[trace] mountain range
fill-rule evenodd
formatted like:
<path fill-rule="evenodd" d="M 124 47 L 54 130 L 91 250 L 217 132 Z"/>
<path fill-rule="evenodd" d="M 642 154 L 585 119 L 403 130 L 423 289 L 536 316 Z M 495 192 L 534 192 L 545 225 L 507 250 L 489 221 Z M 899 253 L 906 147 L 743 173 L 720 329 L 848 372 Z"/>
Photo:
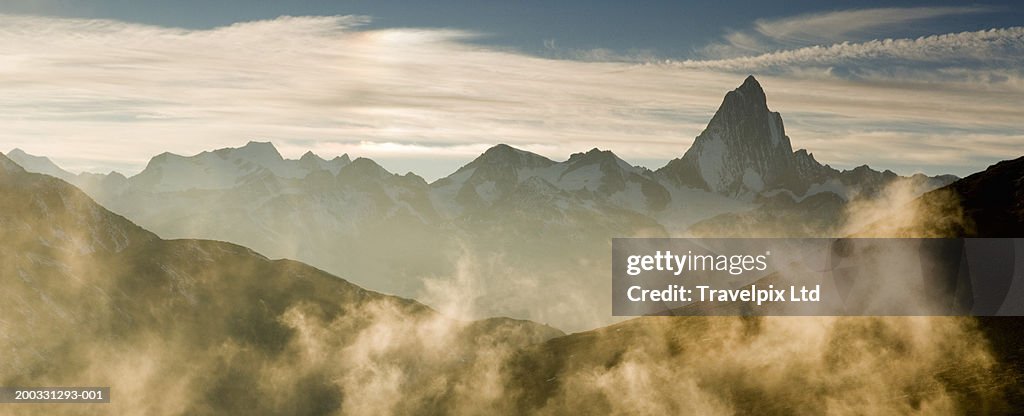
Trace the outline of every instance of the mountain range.
<path fill-rule="evenodd" d="M 155 156 L 139 175 L 68 173 L 47 159 L 15 149 L 7 156 L 29 171 L 55 176 L 74 184 L 108 208 L 165 238 L 199 238 L 227 241 L 247 246 L 269 257 L 297 259 L 375 290 L 436 303 L 440 286 L 471 285 L 476 294 L 469 309 L 473 317 L 504 315 L 546 322 L 574 331 L 608 323 L 608 305 L 587 305 L 585 299 L 605 299 L 606 287 L 592 284 L 609 271 L 605 256 L 612 237 L 708 235 L 831 235 L 841 227 L 849 201 L 873 198 L 894 184 L 909 184 L 916 195 L 952 182 L 955 176 L 901 176 L 863 166 L 842 172 L 820 163 L 807 150 L 793 150 L 779 114 L 768 109 L 766 95 L 757 80 L 749 76 L 738 88 L 727 93 L 715 115 L 683 156 L 654 171 L 630 164 L 609 151 L 594 149 L 560 161 L 499 144 L 448 176 L 431 183 L 414 174 L 396 175 L 369 159 L 342 156 L 327 160 L 309 152 L 297 160 L 284 159 L 271 143 L 251 142 L 240 148 L 219 149 L 187 157 L 166 153 Z M 564 290 L 586 288 L 575 303 L 535 294 L 535 287 L 553 285 Z M 460 274 L 473 276 L 468 280 L 457 280 Z M 581 310 L 585 313 L 565 314 L 566 310 Z"/>
<path fill-rule="evenodd" d="M 368 159 L 284 160 L 270 145 L 257 143 L 188 157 L 162 155 L 151 162 L 146 176 L 71 174 L 19 151 L 0 157 L 0 278 L 5 290 L 0 309 L 0 385 L 110 385 L 117 396 L 111 404 L 13 408 L 12 412 L 151 414 L 634 414 L 953 413 L 1019 414 L 1024 409 L 1022 327 L 1020 318 L 905 317 L 828 318 L 643 317 L 568 335 L 541 323 L 505 318 L 461 320 L 435 310 L 477 302 L 479 314 L 514 310 L 519 316 L 598 316 L 593 320 L 551 319 L 565 329 L 595 324 L 604 313 L 593 305 L 607 303 L 608 239 L 613 236 L 679 235 L 700 225 L 706 233 L 724 233 L 729 221 L 741 228 L 771 222 L 779 235 L 836 229 L 845 216 L 871 210 L 860 233 L 873 236 L 1020 237 L 1024 227 L 1024 158 L 1001 162 L 983 171 L 938 187 L 951 178 L 905 178 L 864 168 L 835 173 L 821 165 L 819 179 L 790 175 L 803 152 L 791 150 L 792 160 L 739 169 L 713 167 L 706 160 L 743 161 L 743 148 L 729 148 L 728 157 L 710 158 L 713 143 L 654 172 L 626 164 L 609 152 L 595 150 L 558 162 L 506 146 L 496 146 L 447 178 L 429 184 L 414 175 L 393 175 Z M 196 237 L 232 231 L 272 249 L 309 255 L 315 248 L 335 258 L 338 274 L 292 260 L 272 260 L 264 249 Z M 371 287 L 402 278 L 419 278 L 423 302 L 368 290 L 342 277 L 356 276 Z M 912 194 L 932 188 L 899 204 L 888 204 L 886 188 L 897 185 Z M 778 122 L 780 135 L 759 136 L 788 147 L 778 116 L 764 116 L 765 123 Z M 733 143 L 726 128 L 700 142 Z M 135 216 L 166 228 L 153 234 Z M 841 212 L 809 221 L 800 213 Z M 372 267 L 394 275 L 371 275 Z"/>
<path fill-rule="evenodd" d="M 0 308 L 0 383 L 7 385 L 57 385 L 72 380 L 85 385 L 109 385 L 116 396 L 110 404 L 22 408 L 56 414 L 98 411 L 119 414 L 192 415 L 235 414 L 507 414 L 626 413 L 777 414 L 843 412 L 857 410 L 884 413 L 962 413 L 1015 414 L 1024 408 L 1019 382 L 1023 369 L 1019 318 L 891 317 L 837 318 L 645 317 L 570 335 L 544 325 L 501 317 L 472 322 L 451 319 L 418 302 L 370 291 L 295 260 L 273 260 L 232 243 L 190 239 L 166 240 L 101 207 L 81 191 L 57 178 L 30 173 L 0 154 L 0 281 L 5 289 Z M 1024 160 L 1007 161 L 911 201 L 909 207 L 933 206 L 939 194 L 945 211 L 962 213 L 950 236 L 982 235 L 993 230 L 1024 230 L 1019 197 L 1024 190 Z"/>

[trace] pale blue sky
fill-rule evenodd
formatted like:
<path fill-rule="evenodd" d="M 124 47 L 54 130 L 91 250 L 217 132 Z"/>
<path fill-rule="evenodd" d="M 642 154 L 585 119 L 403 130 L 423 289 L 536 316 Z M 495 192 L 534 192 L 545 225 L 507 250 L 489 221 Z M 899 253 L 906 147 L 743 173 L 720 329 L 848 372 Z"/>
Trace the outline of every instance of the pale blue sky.
<path fill-rule="evenodd" d="M 421 2 L 398 0 L 317 0 L 292 1 L 272 0 L 104 0 L 82 1 L 56 0 L 0 0 L 0 13 L 27 13 L 55 16 L 117 19 L 131 22 L 196 29 L 206 29 L 245 21 L 270 19 L 284 15 L 364 15 L 374 17 L 370 28 L 399 27 L 453 28 L 487 33 L 480 43 L 514 47 L 527 52 L 545 53 L 544 41 L 554 39 L 556 44 L 566 48 L 579 49 L 607 48 L 623 53 L 633 50 L 651 51 L 661 56 L 677 59 L 699 57 L 698 51 L 731 30 L 743 29 L 758 19 L 779 19 L 807 13 L 823 13 L 850 9 L 977 6 L 988 8 L 989 12 L 970 14 L 953 14 L 879 30 L 868 30 L 852 35 L 849 40 L 867 40 L 874 36 L 909 37 L 1022 25 L 1024 14 L 1019 2 L 1008 0 L 973 3 L 958 1 L 769 1 L 755 2 L 740 0 L 689 1 L 628 1 L 567 0 L 563 1 L 440 0 Z"/>

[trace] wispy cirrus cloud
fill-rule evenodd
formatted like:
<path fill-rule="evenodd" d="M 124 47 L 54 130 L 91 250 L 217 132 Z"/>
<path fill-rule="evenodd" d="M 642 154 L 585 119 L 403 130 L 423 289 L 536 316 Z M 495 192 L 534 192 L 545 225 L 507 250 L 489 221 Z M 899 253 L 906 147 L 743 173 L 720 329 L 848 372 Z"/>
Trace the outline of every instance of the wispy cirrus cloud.
<path fill-rule="evenodd" d="M 728 58 L 817 45 L 826 45 L 845 42 L 855 42 L 892 37 L 893 30 L 904 29 L 906 25 L 948 16 L 994 12 L 994 8 L 986 6 L 956 6 L 952 7 L 896 7 L 844 10 L 821 13 L 812 13 L 774 19 L 757 19 L 750 28 L 745 30 L 732 30 L 723 35 L 723 42 L 715 42 L 702 49 L 708 58 Z"/>
<path fill-rule="evenodd" d="M 779 19 L 760 19 L 755 22 L 755 30 L 760 34 L 779 42 L 794 44 L 809 44 L 832 43 L 885 36 L 887 31 L 921 21 L 947 16 L 993 12 L 994 8 L 985 6 L 964 6 L 962 7 L 922 7 L 900 8 L 879 8 L 836 11 L 832 12 L 807 14 Z"/>
<path fill-rule="evenodd" d="M 754 70 L 775 67 L 790 67 L 834 65 L 884 59 L 918 63 L 964 65 L 971 63 L 991 65 L 993 60 L 1006 64 L 1018 63 L 1024 59 L 1021 54 L 1024 50 L 1024 27 L 1005 28 L 927 36 L 912 39 L 879 39 L 856 43 L 849 42 L 776 51 L 755 55 L 722 59 L 692 60 L 681 62 L 684 66 L 705 68 Z"/>
<path fill-rule="evenodd" d="M 494 143 L 510 143 L 557 159 L 595 147 L 613 150 L 627 160 L 646 160 L 654 167 L 682 154 L 710 118 L 726 91 L 736 87 L 748 73 L 755 73 L 766 88 L 772 110 L 781 111 L 795 147 L 807 147 L 824 162 L 843 167 L 867 162 L 878 167 L 964 174 L 981 168 L 994 159 L 1017 156 L 1010 149 L 1024 141 L 1021 74 L 1022 28 L 1015 28 L 801 48 L 741 58 L 696 61 L 635 63 L 592 53 L 584 59 L 551 59 L 483 46 L 472 42 L 479 34 L 467 31 L 430 29 L 366 29 L 366 16 L 286 17 L 204 30 L 188 30 L 112 21 L 0 15 L 0 151 L 16 147 L 52 157 L 71 170 L 139 170 L 151 156 L 167 151 L 189 155 L 213 148 L 240 145 L 251 139 L 273 140 L 289 158 L 312 149 L 329 158 L 341 153 L 371 157 L 394 171 L 415 170 L 433 179 L 451 171 Z M 878 146 L 908 149 L 915 141 L 945 143 L 957 150 L 941 149 L 942 158 L 907 165 L 884 157 Z"/>

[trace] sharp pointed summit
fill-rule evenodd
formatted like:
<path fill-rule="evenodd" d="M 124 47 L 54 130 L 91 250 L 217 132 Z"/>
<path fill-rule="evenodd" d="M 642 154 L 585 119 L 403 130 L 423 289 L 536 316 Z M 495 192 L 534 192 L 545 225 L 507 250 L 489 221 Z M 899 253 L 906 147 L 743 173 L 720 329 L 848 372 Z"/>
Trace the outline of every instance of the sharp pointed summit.
<path fill-rule="evenodd" d="M 764 92 L 760 84 L 757 80 L 753 75 L 749 75 L 744 81 L 738 89 L 740 91 L 757 93 L 763 96 Z"/>
<path fill-rule="evenodd" d="M 765 92 L 759 82 L 752 75 L 747 77 L 741 85 L 736 89 L 727 94 L 722 106 L 729 105 L 738 105 L 750 111 L 761 111 L 768 112 L 767 99 Z"/>
<path fill-rule="evenodd" d="M 795 198 L 799 199 L 817 192 L 834 192 L 844 198 L 860 193 L 872 194 L 900 176 L 890 172 L 878 172 L 865 165 L 848 171 L 839 171 L 816 160 L 813 155 L 804 149 L 794 150 L 785 129 L 780 113 L 771 111 L 767 104 L 766 95 L 760 84 L 753 76 L 748 76 L 739 87 L 727 93 L 718 109 L 705 128 L 682 157 L 671 161 L 655 174 L 678 185 L 706 190 L 731 197 L 750 200 L 779 191 L 788 191 Z"/>
<path fill-rule="evenodd" d="M 658 172 L 681 184 L 704 189 L 731 196 L 756 195 L 769 190 L 783 188 L 802 194 L 807 188 L 807 182 L 801 176 L 790 140 L 786 134 L 781 115 L 769 109 L 765 93 L 760 84 L 753 76 L 748 76 L 739 87 L 727 93 L 721 105 L 706 127 L 683 157 L 672 161 Z M 816 166 L 800 166 L 805 170 L 817 170 Z M 803 158 L 798 162 L 806 164 L 814 159 Z"/>

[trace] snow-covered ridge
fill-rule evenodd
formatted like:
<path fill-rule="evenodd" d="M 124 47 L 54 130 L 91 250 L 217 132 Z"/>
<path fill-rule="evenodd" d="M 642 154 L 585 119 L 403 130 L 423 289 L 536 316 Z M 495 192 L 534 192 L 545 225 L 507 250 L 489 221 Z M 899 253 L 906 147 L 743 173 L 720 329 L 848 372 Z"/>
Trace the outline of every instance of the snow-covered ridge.
<path fill-rule="evenodd" d="M 145 188 L 153 192 L 166 192 L 181 191 L 193 189 L 206 190 L 229 189 L 239 185 L 246 179 L 265 171 L 279 178 L 290 179 L 301 179 L 318 170 L 325 170 L 334 175 L 351 162 L 346 155 L 327 161 L 308 151 L 300 160 L 284 159 L 271 142 L 250 142 L 241 148 L 227 148 L 204 152 L 188 157 L 167 153 L 154 157 L 143 171 L 130 179 L 133 186 Z"/>
<path fill-rule="evenodd" d="M 494 203 L 518 188 L 525 187 L 535 193 L 563 193 L 588 200 L 597 199 L 624 208 L 640 212 L 647 212 L 664 206 L 668 198 L 668 191 L 655 181 L 650 170 L 631 165 L 610 151 L 596 149 L 571 155 L 568 160 L 556 162 L 539 155 L 500 144 L 493 147 L 480 156 L 451 175 L 432 184 L 435 200 L 459 213 L 466 206 L 486 206 Z M 445 200 L 456 199 L 457 205 Z M 659 197 L 663 201 L 651 201 Z"/>

